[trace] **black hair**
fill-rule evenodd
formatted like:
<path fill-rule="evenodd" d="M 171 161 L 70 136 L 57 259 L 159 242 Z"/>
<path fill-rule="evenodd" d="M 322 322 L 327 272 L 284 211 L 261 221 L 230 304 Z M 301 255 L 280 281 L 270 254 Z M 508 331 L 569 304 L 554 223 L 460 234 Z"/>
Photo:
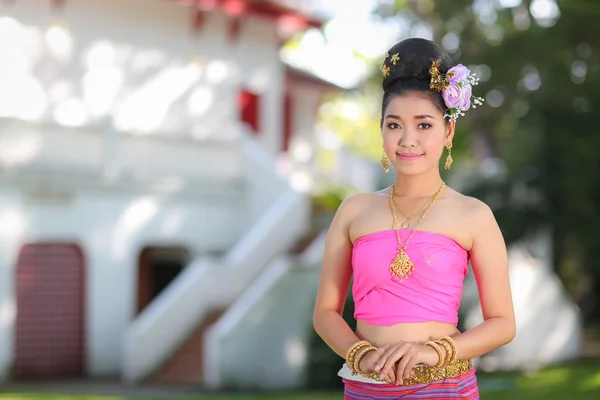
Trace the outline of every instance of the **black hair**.
<path fill-rule="evenodd" d="M 393 98 L 409 91 L 418 92 L 427 97 L 443 114 L 447 108 L 441 94 L 436 90 L 430 88 L 431 75 L 429 71 L 434 61 L 439 62 L 438 72 L 445 74 L 452 66 L 452 60 L 448 54 L 432 41 L 420 38 L 410 38 L 397 43 L 389 50 L 382 66 L 382 71 L 385 70 L 382 86 L 384 92 L 382 103 L 382 123 L 386 107 Z M 397 60 L 395 64 L 392 60 Z"/>

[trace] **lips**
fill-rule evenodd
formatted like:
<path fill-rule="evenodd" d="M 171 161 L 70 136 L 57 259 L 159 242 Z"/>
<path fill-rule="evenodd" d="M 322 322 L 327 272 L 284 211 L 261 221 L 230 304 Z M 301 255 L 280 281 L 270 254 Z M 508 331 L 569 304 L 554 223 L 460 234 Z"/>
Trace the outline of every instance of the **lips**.
<path fill-rule="evenodd" d="M 411 161 L 416 160 L 422 157 L 423 156 L 422 154 L 410 153 L 396 153 L 400 159 L 407 161 Z"/>

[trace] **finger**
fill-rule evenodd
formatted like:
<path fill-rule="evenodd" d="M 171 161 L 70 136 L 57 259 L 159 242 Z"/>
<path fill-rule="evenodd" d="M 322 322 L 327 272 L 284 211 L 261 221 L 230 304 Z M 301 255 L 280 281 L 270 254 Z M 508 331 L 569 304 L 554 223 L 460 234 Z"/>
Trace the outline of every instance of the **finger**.
<path fill-rule="evenodd" d="M 406 354 L 401 358 L 401 359 L 398 365 L 396 373 L 396 385 L 400 385 L 404 382 L 403 381 L 405 374 L 406 368 L 410 361 L 412 359 L 410 355 Z"/>
<path fill-rule="evenodd" d="M 384 346 L 379 348 L 375 351 L 373 356 L 375 361 L 374 370 L 375 371 L 379 371 L 382 367 L 383 362 L 381 361 L 386 353 L 389 349 L 389 346 Z"/>
<path fill-rule="evenodd" d="M 393 369 L 397 361 L 401 359 L 406 352 L 407 351 L 407 347 L 405 346 L 401 346 L 388 356 L 386 360 L 384 365 L 382 366 L 381 373 L 385 376 L 389 371 L 389 370 Z"/>
<path fill-rule="evenodd" d="M 397 346 L 386 346 L 381 348 L 378 350 L 382 350 L 376 363 L 376 366 L 379 366 L 379 370 L 383 368 L 386 363 L 386 361 L 391 354 L 395 351 Z"/>
<path fill-rule="evenodd" d="M 395 370 L 395 366 L 397 361 L 400 356 L 401 358 L 402 353 L 394 352 L 396 353 L 393 353 L 389 356 L 387 358 L 383 364 L 380 371 L 381 375 L 381 376 L 385 376 L 389 374 L 390 372 Z"/>
<path fill-rule="evenodd" d="M 414 372 L 413 368 L 416 366 L 417 362 L 416 358 L 414 356 L 409 362 L 406 367 L 405 372 L 404 379 L 407 379 L 413 376 L 414 376 Z"/>
<path fill-rule="evenodd" d="M 387 375 L 388 383 L 392 384 L 395 382 L 396 376 L 395 369 L 393 368 L 392 367 Z"/>
<path fill-rule="evenodd" d="M 389 365 L 394 363 L 393 362 L 390 357 L 392 357 L 392 356 L 397 349 L 397 346 L 393 346 L 386 349 L 385 350 L 379 358 L 377 362 L 376 363 L 379 368 L 378 370 L 382 373 L 383 376 L 385 376 L 389 370 Z M 385 368 L 385 373 L 384 371 Z"/>

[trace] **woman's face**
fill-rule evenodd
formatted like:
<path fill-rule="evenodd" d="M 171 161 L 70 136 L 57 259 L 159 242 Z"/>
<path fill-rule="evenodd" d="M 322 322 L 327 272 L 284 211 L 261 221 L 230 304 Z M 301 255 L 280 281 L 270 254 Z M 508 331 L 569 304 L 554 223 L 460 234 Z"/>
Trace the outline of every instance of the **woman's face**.
<path fill-rule="evenodd" d="M 383 115 L 382 131 L 384 150 L 392 166 L 400 173 L 408 175 L 417 175 L 439 168 L 439 160 L 443 152 L 446 142 L 451 141 L 454 133 L 454 122 L 446 123 L 442 112 L 425 96 L 416 92 L 408 92 L 391 99 Z"/>

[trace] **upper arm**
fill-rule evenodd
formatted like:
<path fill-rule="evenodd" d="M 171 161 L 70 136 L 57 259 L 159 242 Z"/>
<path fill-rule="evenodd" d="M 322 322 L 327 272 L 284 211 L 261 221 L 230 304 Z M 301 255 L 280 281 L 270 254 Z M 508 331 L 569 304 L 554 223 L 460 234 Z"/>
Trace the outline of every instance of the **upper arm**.
<path fill-rule="evenodd" d="M 472 219 L 473 223 L 473 243 L 471 251 L 471 262 L 476 280 L 484 319 L 499 317 L 505 317 L 514 321 L 514 312 L 509 279 L 507 251 L 503 236 L 491 210 L 486 204 L 477 200 L 471 209 L 474 214 Z"/>
<path fill-rule="evenodd" d="M 341 314 L 344 306 L 352 274 L 351 258 L 352 250 L 352 243 L 349 234 L 349 225 L 356 206 L 356 197 L 354 196 L 347 199 L 340 205 L 330 226 L 327 234 L 322 262 L 322 267 L 315 307 L 315 312 L 322 310 L 333 310 Z"/>

